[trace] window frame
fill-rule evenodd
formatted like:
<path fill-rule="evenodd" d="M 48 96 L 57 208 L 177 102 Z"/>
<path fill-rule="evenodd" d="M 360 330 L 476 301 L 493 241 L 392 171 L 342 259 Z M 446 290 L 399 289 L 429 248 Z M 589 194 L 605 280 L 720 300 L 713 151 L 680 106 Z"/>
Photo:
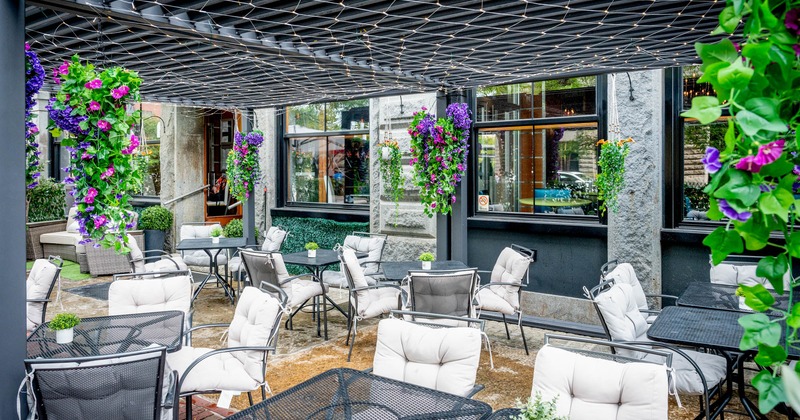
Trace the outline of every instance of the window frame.
<path fill-rule="evenodd" d="M 595 84 L 595 114 L 587 114 L 568 116 L 542 117 L 536 118 L 532 114 L 531 118 L 479 122 L 475 121 L 471 132 L 469 166 L 472 173 L 469 177 L 468 194 L 468 218 L 473 219 L 494 219 L 526 221 L 537 221 L 559 222 L 559 224 L 584 224 L 598 221 L 605 225 L 605 217 L 598 215 L 578 215 L 539 213 L 507 212 L 494 212 L 478 211 L 477 199 L 479 181 L 478 174 L 479 156 L 476 152 L 478 145 L 478 136 L 481 129 L 510 129 L 514 127 L 529 127 L 534 132 L 538 127 L 556 124 L 579 123 L 597 123 L 598 138 L 607 138 L 607 75 L 598 73 Z M 477 108 L 478 95 L 477 88 L 473 88 L 470 100 L 470 106 L 475 116 Z M 540 78 L 532 80 L 516 82 L 512 84 L 531 83 L 531 92 L 535 91 L 535 83 L 553 80 L 550 78 Z M 599 145 L 595 151 L 599 157 Z"/>

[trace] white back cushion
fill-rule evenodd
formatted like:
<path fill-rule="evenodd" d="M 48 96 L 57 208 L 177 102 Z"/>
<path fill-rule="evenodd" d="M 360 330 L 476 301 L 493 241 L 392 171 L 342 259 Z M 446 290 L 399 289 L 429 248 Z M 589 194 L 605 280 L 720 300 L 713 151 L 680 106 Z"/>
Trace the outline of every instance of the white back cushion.
<path fill-rule="evenodd" d="M 640 339 L 645 335 L 648 327 L 646 320 L 635 303 L 631 286 L 627 284 L 619 283 L 621 284 L 614 284 L 610 289 L 603 292 L 596 298 L 596 302 L 601 312 L 606 323 L 613 341 L 634 341 Z"/>
<path fill-rule="evenodd" d="M 265 238 L 261 248 L 262 251 L 275 252 L 280 251 L 281 246 L 285 239 L 287 232 L 279 228 L 272 226 L 265 233 Z"/>
<path fill-rule="evenodd" d="M 756 275 L 757 265 L 749 264 L 735 264 L 723 262 L 715 266 L 712 264 L 710 270 L 710 282 L 715 283 L 736 286 L 740 284 L 751 286 L 757 284 L 761 284 L 770 290 L 774 289 L 771 283 L 765 278 Z M 791 281 L 791 274 L 787 271 L 784 276 L 784 291 L 788 288 Z"/>
<path fill-rule="evenodd" d="M 34 263 L 26 282 L 26 297 L 29 299 L 46 299 L 52 283 L 55 281 L 55 275 L 58 269 L 57 266 L 45 259 L 37 259 Z M 38 326 L 41 322 L 44 305 L 43 303 L 27 303 L 27 329 L 31 330 Z"/>
<path fill-rule="evenodd" d="M 368 283 L 365 277 L 363 268 L 359 264 L 358 258 L 356 257 L 355 253 L 352 249 L 346 248 L 343 251 L 343 258 L 350 274 L 355 288 L 367 287 Z M 369 306 L 370 302 L 370 295 L 369 290 L 356 291 L 359 308 L 365 308 Z"/>
<path fill-rule="evenodd" d="M 254 287 L 245 287 L 236 306 L 235 313 L 228 332 L 228 347 L 247 346 L 267 346 L 274 326 L 277 328 L 275 320 L 283 315 L 278 300 L 270 295 Z M 264 380 L 262 367 L 263 363 L 263 352 L 246 351 L 248 352 L 236 352 L 230 353 L 242 363 L 247 374 L 260 383 Z"/>
<path fill-rule="evenodd" d="M 77 233 L 79 228 L 78 222 L 76 218 L 77 211 L 77 207 L 72 206 L 69 210 L 68 214 L 66 231 L 68 232 Z"/>
<path fill-rule="evenodd" d="M 146 279 L 116 280 L 110 285 L 108 301 L 109 309 L 109 315 L 129 314 L 175 310 L 183 311 L 187 316 L 191 309 L 192 287 L 192 280 L 190 276 L 174 276 Z"/>
<path fill-rule="evenodd" d="M 384 319 L 379 323 L 376 349 L 373 362 L 374 374 L 458 395 L 465 396 L 471 391 L 475 383 L 476 374 L 480 357 L 481 341 L 480 331 L 475 328 L 443 328 L 435 329 L 396 319 Z"/>
<path fill-rule="evenodd" d="M 605 279 L 614 279 L 616 284 L 623 283 L 631 286 L 633 297 L 637 306 L 641 310 L 647 310 L 649 309 L 646 297 L 643 289 L 637 277 L 634 269 L 632 265 L 628 263 L 622 263 L 614 267 L 616 268 L 606 275 Z"/>
<path fill-rule="evenodd" d="M 574 420 L 591 419 L 620 420 L 638 420 L 643 419 L 666 420 L 668 411 L 668 385 L 666 367 L 651 363 L 619 363 L 609 360 L 589 357 L 545 344 L 538 352 L 535 363 L 532 390 L 532 397 L 537 391 L 542 394 L 543 400 L 548 401 L 556 397 L 557 414 Z"/>
<path fill-rule="evenodd" d="M 345 239 L 343 246 L 358 252 L 368 253 L 366 260 L 368 261 L 379 261 L 382 257 L 382 252 L 385 241 L 385 238 L 380 236 L 368 236 L 348 235 Z M 366 264 L 365 271 L 368 273 L 375 273 L 378 269 L 378 264 Z"/>
<path fill-rule="evenodd" d="M 507 246 L 499 255 L 491 273 L 491 282 L 500 282 L 521 284 L 521 283 L 530 264 L 530 260 L 518 252 Z M 515 309 L 519 308 L 518 286 L 495 286 L 490 288 L 493 292 L 511 304 Z"/>
<path fill-rule="evenodd" d="M 211 230 L 218 226 L 221 230 L 221 224 L 214 224 L 212 225 L 182 225 L 180 229 L 180 239 L 209 238 Z"/>
<path fill-rule="evenodd" d="M 143 260 L 144 254 L 138 245 L 135 239 L 132 235 L 128 234 L 128 245 L 130 249 L 130 257 L 133 261 L 134 267 L 134 272 L 139 273 L 145 271 L 145 261 Z"/>

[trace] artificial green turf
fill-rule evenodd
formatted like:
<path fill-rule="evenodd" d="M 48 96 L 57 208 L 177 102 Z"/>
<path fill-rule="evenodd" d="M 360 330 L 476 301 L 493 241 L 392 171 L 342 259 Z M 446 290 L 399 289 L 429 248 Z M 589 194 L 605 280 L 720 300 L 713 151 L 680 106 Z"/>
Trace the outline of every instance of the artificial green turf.
<path fill-rule="evenodd" d="M 91 277 L 89 273 L 81 273 L 79 264 L 71 261 L 64 260 L 61 273 L 61 277 L 65 279 L 75 281 L 87 279 Z M 33 261 L 28 261 L 26 264 L 26 269 L 29 270 L 33 267 Z"/>

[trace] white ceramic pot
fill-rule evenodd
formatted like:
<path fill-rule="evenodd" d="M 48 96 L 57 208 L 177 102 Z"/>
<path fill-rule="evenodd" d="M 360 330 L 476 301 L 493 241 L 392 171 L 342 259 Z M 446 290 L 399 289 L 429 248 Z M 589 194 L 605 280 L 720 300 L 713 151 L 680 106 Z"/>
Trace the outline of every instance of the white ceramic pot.
<path fill-rule="evenodd" d="M 386 161 L 390 160 L 391 156 L 391 151 L 390 147 L 382 147 L 381 150 L 381 156 L 384 161 Z"/>
<path fill-rule="evenodd" d="M 217 237 L 212 237 L 212 243 L 219 243 L 219 239 L 221 238 Z"/>
<path fill-rule="evenodd" d="M 316 256 L 316 250 L 308 250 L 308 257 L 311 258 L 315 258 Z"/>
<path fill-rule="evenodd" d="M 72 342 L 74 337 L 74 328 L 67 328 L 69 329 L 57 330 L 56 333 L 56 339 L 57 343 L 62 344 L 67 344 Z"/>
<path fill-rule="evenodd" d="M 430 261 L 422 261 L 422 269 L 425 270 L 430 270 L 432 262 Z"/>
<path fill-rule="evenodd" d="M 752 311 L 752 308 L 748 306 L 745 302 L 745 297 L 741 296 L 739 296 L 739 309 L 745 310 Z"/>

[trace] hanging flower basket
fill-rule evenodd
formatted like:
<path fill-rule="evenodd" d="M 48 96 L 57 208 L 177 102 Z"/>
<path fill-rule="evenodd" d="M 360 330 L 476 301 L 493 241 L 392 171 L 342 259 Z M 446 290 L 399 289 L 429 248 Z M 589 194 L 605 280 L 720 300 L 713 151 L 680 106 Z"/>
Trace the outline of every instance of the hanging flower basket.
<path fill-rule="evenodd" d="M 447 215 L 452 211 L 452 206 L 456 201 L 456 190 L 466 171 L 469 148 L 468 141 L 472 121 L 467 105 L 463 103 L 454 103 L 447 107 L 445 117 L 437 119 L 424 108 L 415 114 L 408 131 L 411 136 L 411 158 L 410 162 L 414 175 L 414 182 L 420 189 L 420 197 L 425 213 L 430 217 L 438 213 Z"/>
<path fill-rule="evenodd" d="M 234 148 L 228 153 L 227 160 L 228 181 L 231 187 L 231 194 L 239 201 L 246 201 L 255 190 L 255 186 L 259 183 L 261 174 L 260 170 L 259 155 L 259 148 L 264 139 L 261 131 L 256 130 L 244 135 L 238 132 L 234 135 Z"/>
<path fill-rule="evenodd" d="M 404 185 L 405 179 L 403 175 L 402 164 L 402 154 L 399 148 L 398 142 L 390 139 L 378 144 L 381 153 L 380 168 L 381 177 L 384 190 L 392 199 L 395 204 L 395 218 L 397 217 L 399 206 L 399 202 L 404 193 Z"/>
<path fill-rule="evenodd" d="M 70 153 L 70 165 L 65 169 L 67 176 L 64 183 L 75 185 L 72 194 L 76 202 L 78 229 L 83 237 L 82 244 L 94 242 L 96 246 L 114 247 L 118 252 L 128 252 L 126 230 L 135 228 L 128 195 L 141 185 L 141 175 L 132 155 L 139 145 L 139 140 L 131 131 L 139 116 L 139 111 L 128 112 L 128 105 L 140 101 L 139 90 L 141 80 L 135 72 L 116 67 L 100 71 L 90 64 L 81 64 L 79 56 L 74 55 L 71 62 L 65 62 L 54 71 L 53 82 L 61 88 L 50 100 L 48 107 L 53 135 L 58 136 L 64 131 L 70 135 L 61 142 Z"/>
<path fill-rule="evenodd" d="M 26 67 L 25 103 L 26 131 L 26 181 L 27 189 L 29 190 L 37 186 L 41 166 L 39 158 L 40 154 L 37 138 L 39 130 L 35 123 L 32 120 L 35 115 L 32 112 L 36 105 L 35 96 L 41 88 L 44 81 L 45 73 L 37 55 L 31 48 L 29 44 L 25 43 Z"/>
<path fill-rule="evenodd" d="M 610 210 L 615 213 L 618 211 L 618 204 L 617 199 L 624 186 L 625 160 L 630 150 L 628 144 L 634 141 L 631 137 L 627 139 L 615 141 L 599 140 L 597 143 L 601 148 L 598 164 L 600 171 L 596 178 L 596 184 L 598 191 L 598 200 L 602 202 L 601 213 Z"/>

